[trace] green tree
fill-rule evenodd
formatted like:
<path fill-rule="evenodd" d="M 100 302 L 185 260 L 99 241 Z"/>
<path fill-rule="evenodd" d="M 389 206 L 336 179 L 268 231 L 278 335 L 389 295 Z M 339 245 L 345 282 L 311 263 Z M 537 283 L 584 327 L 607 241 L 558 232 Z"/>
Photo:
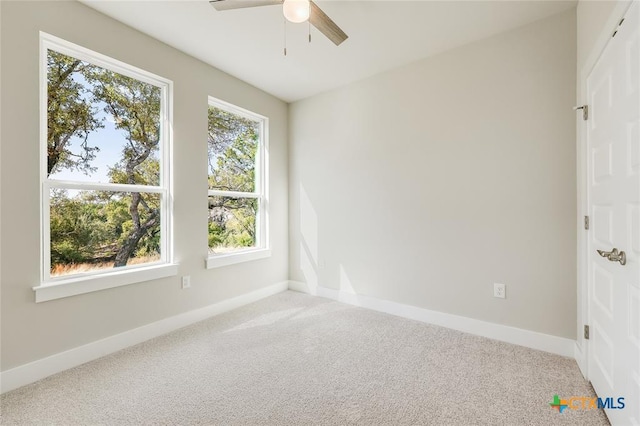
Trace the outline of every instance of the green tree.
<path fill-rule="evenodd" d="M 112 201 L 104 198 L 101 193 L 93 191 L 84 191 L 70 198 L 67 190 L 54 190 L 51 197 L 50 210 L 51 260 L 52 265 L 62 264 L 104 261 L 110 259 L 112 249 L 109 245 L 111 230 L 111 225 L 107 217 L 105 208 Z"/>
<path fill-rule="evenodd" d="M 158 87 L 100 68 L 93 71 L 87 78 L 94 86 L 93 92 L 96 99 L 105 104 L 104 110 L 113 117 L 117 128 L 123 130 L 127 142 L 122 153 L 122 158 L 110 171 L 111 182 L 116 183 L 155 185 L 159 184 L 159 166 L 157 156 L 159 151 L 161 91 Z M 132 192 L 129 196 L 129 213 L 131 217 L 130 227 L 123 227 L 124 237 L 120 239 L 120 246 L 114 258 L 114 267 L 124 266 L 135 253 L 142 238 L 156 239 L 160 226 L 160 209 L 159 196 Z"/>
<path fill-rule="evenodd" d="M 209 188 L 228 191 L 251 192 L 255 191 L 255 164 L 259 132 L 258 123 L 249 119 L 236 115 L 215 107 L 210 106 L 208 112 L 208 149 L 209 171 Z"/>
<path fill-rule="evenodd" d="M 117 163 L 111 166 L 109 172 L 110 182 L 143 185 L 158 185 L 160 180 L 159 147 L 161 89 L 154 86 L 50 50 L 47 57 L 48 98 L 47 102 L 48 146 L 47 159 L 48 175 L 63 170 L 77 170 L 89 175 L 97 169 L 92 164 L 100 148 L 89 144 L 90 134 L 105 126 L 99 112 L 101 108 L 116 124 L 116 128 L 122 130 L 127 142 Z M 73 191 L 73 197 L 66 191 L 56 190 L 50 197 L 51 265 L 112 260 L 115 267 L 126 265 L 131 257 L 158 254 L 160 247 L 160 196 L 152 193 L 120 193 L 108 191 Z"/>
<path fill-rule="evenodd" d="M 224 191 L 255 192 L 255 175 L 256 157 L 259 141 L 259 127 L 257 122 L 214 107 L 209 107 L 209 188 Z M 250 247 L 255 245 L 256 219 L 258 211 L 258 200 L 251 198 L 217 196 L 209 198 L 209 246 L 212 250 L 218 247 L 230 248 L 239 247 Z"/>
<path fill-rule="evenodd" d="M 88 98 L 89 93 L 85 86 L 79 81 L 84 73 L 90 70 L 92 66 L 84 62 L 50 50 L 47 56 L 47 155 L 47 171 L 48 175 L 60 169 L 75 169 L 87 172 L 91 170 L 90 162 L 95 158 L 95 154 L 98 148 L 89 146 L 87 142 L 88 135 L 94 130 L 103 127 L 102 121 L 95 116 L 96 110 L 91 104 Z M 70 142 L 73 137 L 77 137 L 82 140 L 80 152 L 73 152 L 70 148 Z"/>

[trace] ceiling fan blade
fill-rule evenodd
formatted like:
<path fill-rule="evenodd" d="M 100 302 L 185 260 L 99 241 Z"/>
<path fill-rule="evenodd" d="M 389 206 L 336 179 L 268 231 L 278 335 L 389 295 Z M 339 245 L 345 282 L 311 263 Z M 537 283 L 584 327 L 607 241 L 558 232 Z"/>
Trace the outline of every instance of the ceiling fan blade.
<path fill-rule="evenodd" d="M 348 38 L 347 34 L 330 18 L 312 1 L 310 1 L 310 13 L 309 22 L 328 38 L 336 45 L 339 45 Z"/>
<path fill-rule="evenodd" d="M 266 6 L 281 4 L 284 0 L 211 0 L 210 3 L 216 10 L 221 11 L 236 9 Z"/>

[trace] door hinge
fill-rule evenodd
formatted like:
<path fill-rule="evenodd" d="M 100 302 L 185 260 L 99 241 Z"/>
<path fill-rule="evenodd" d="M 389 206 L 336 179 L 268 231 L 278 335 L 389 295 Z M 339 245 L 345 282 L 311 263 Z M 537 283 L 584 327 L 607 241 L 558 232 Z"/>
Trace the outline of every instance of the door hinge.
<path fill-rule="evenodd" d="M 589 340 L 589 325 L 584 325 L 584 338 L 585 340 Z"/>
<path fill-rule="evenodd" d="M 582 110 L 583 119 L 584 121 L 588 120 L 589 115 L 588 114 L 588 109 L 589 111 L 588 105 L 582 105 L 580 106 L 576 106 L 572 108 L 575 110 Z"/>
<path fill-rule="evenodd" d="M 620 27 L 624 21 L 626 19 L 624 18 L 623 18 L 619 21 L 618 26 L 619 27 Z M 612 37 L 612 38 L 615 37 L 618 32 L 618 31 L 617 27 L 616 30 L 613 32 Z"/>
<path fill-rule="evenodd" d="M 584 216 L 584 228 L 585 230 L 589 230 L 590 228 L 590 217 L 588 216 Z"/>

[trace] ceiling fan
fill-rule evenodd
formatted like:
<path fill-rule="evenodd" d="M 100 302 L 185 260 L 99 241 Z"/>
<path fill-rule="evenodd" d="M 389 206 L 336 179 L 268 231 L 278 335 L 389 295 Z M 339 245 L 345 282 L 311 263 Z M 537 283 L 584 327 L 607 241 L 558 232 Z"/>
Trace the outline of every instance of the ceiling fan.
<path fill-rule="evenodd" d="M 216 10 L 221 11 L 236 9 L 275 5 L 282 5 L 285 18 L 289 21 L 295 23 L 299 23 L 307 21 L 316 28 L 336 45 L 339 45 L 348 38 L 347 34 L 311 0 L 211 0 L 210 3 Z"/>

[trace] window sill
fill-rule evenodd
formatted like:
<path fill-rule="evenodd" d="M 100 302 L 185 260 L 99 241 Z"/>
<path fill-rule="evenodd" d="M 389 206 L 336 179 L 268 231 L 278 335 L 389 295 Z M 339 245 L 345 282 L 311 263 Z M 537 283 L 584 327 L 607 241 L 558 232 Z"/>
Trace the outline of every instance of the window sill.
<path fill-rule="evenodd" d="M 207 258 L 205 264 L 207 269 L 211 269 L 256 260 L 271 257 L 271 249 L 256 249 L 254 250 L 236 253 L 224 254 L 211 256 Z"/>
<path fill-rule="evenodd" d="M 49 283 L 34 287 L 36 303 L 107 289 L 166 277 L 177 276 L 178 272 L 178 264 L 164 264 L 138 268 L 122 270 L 116 272 L 58 280 Z"/>

